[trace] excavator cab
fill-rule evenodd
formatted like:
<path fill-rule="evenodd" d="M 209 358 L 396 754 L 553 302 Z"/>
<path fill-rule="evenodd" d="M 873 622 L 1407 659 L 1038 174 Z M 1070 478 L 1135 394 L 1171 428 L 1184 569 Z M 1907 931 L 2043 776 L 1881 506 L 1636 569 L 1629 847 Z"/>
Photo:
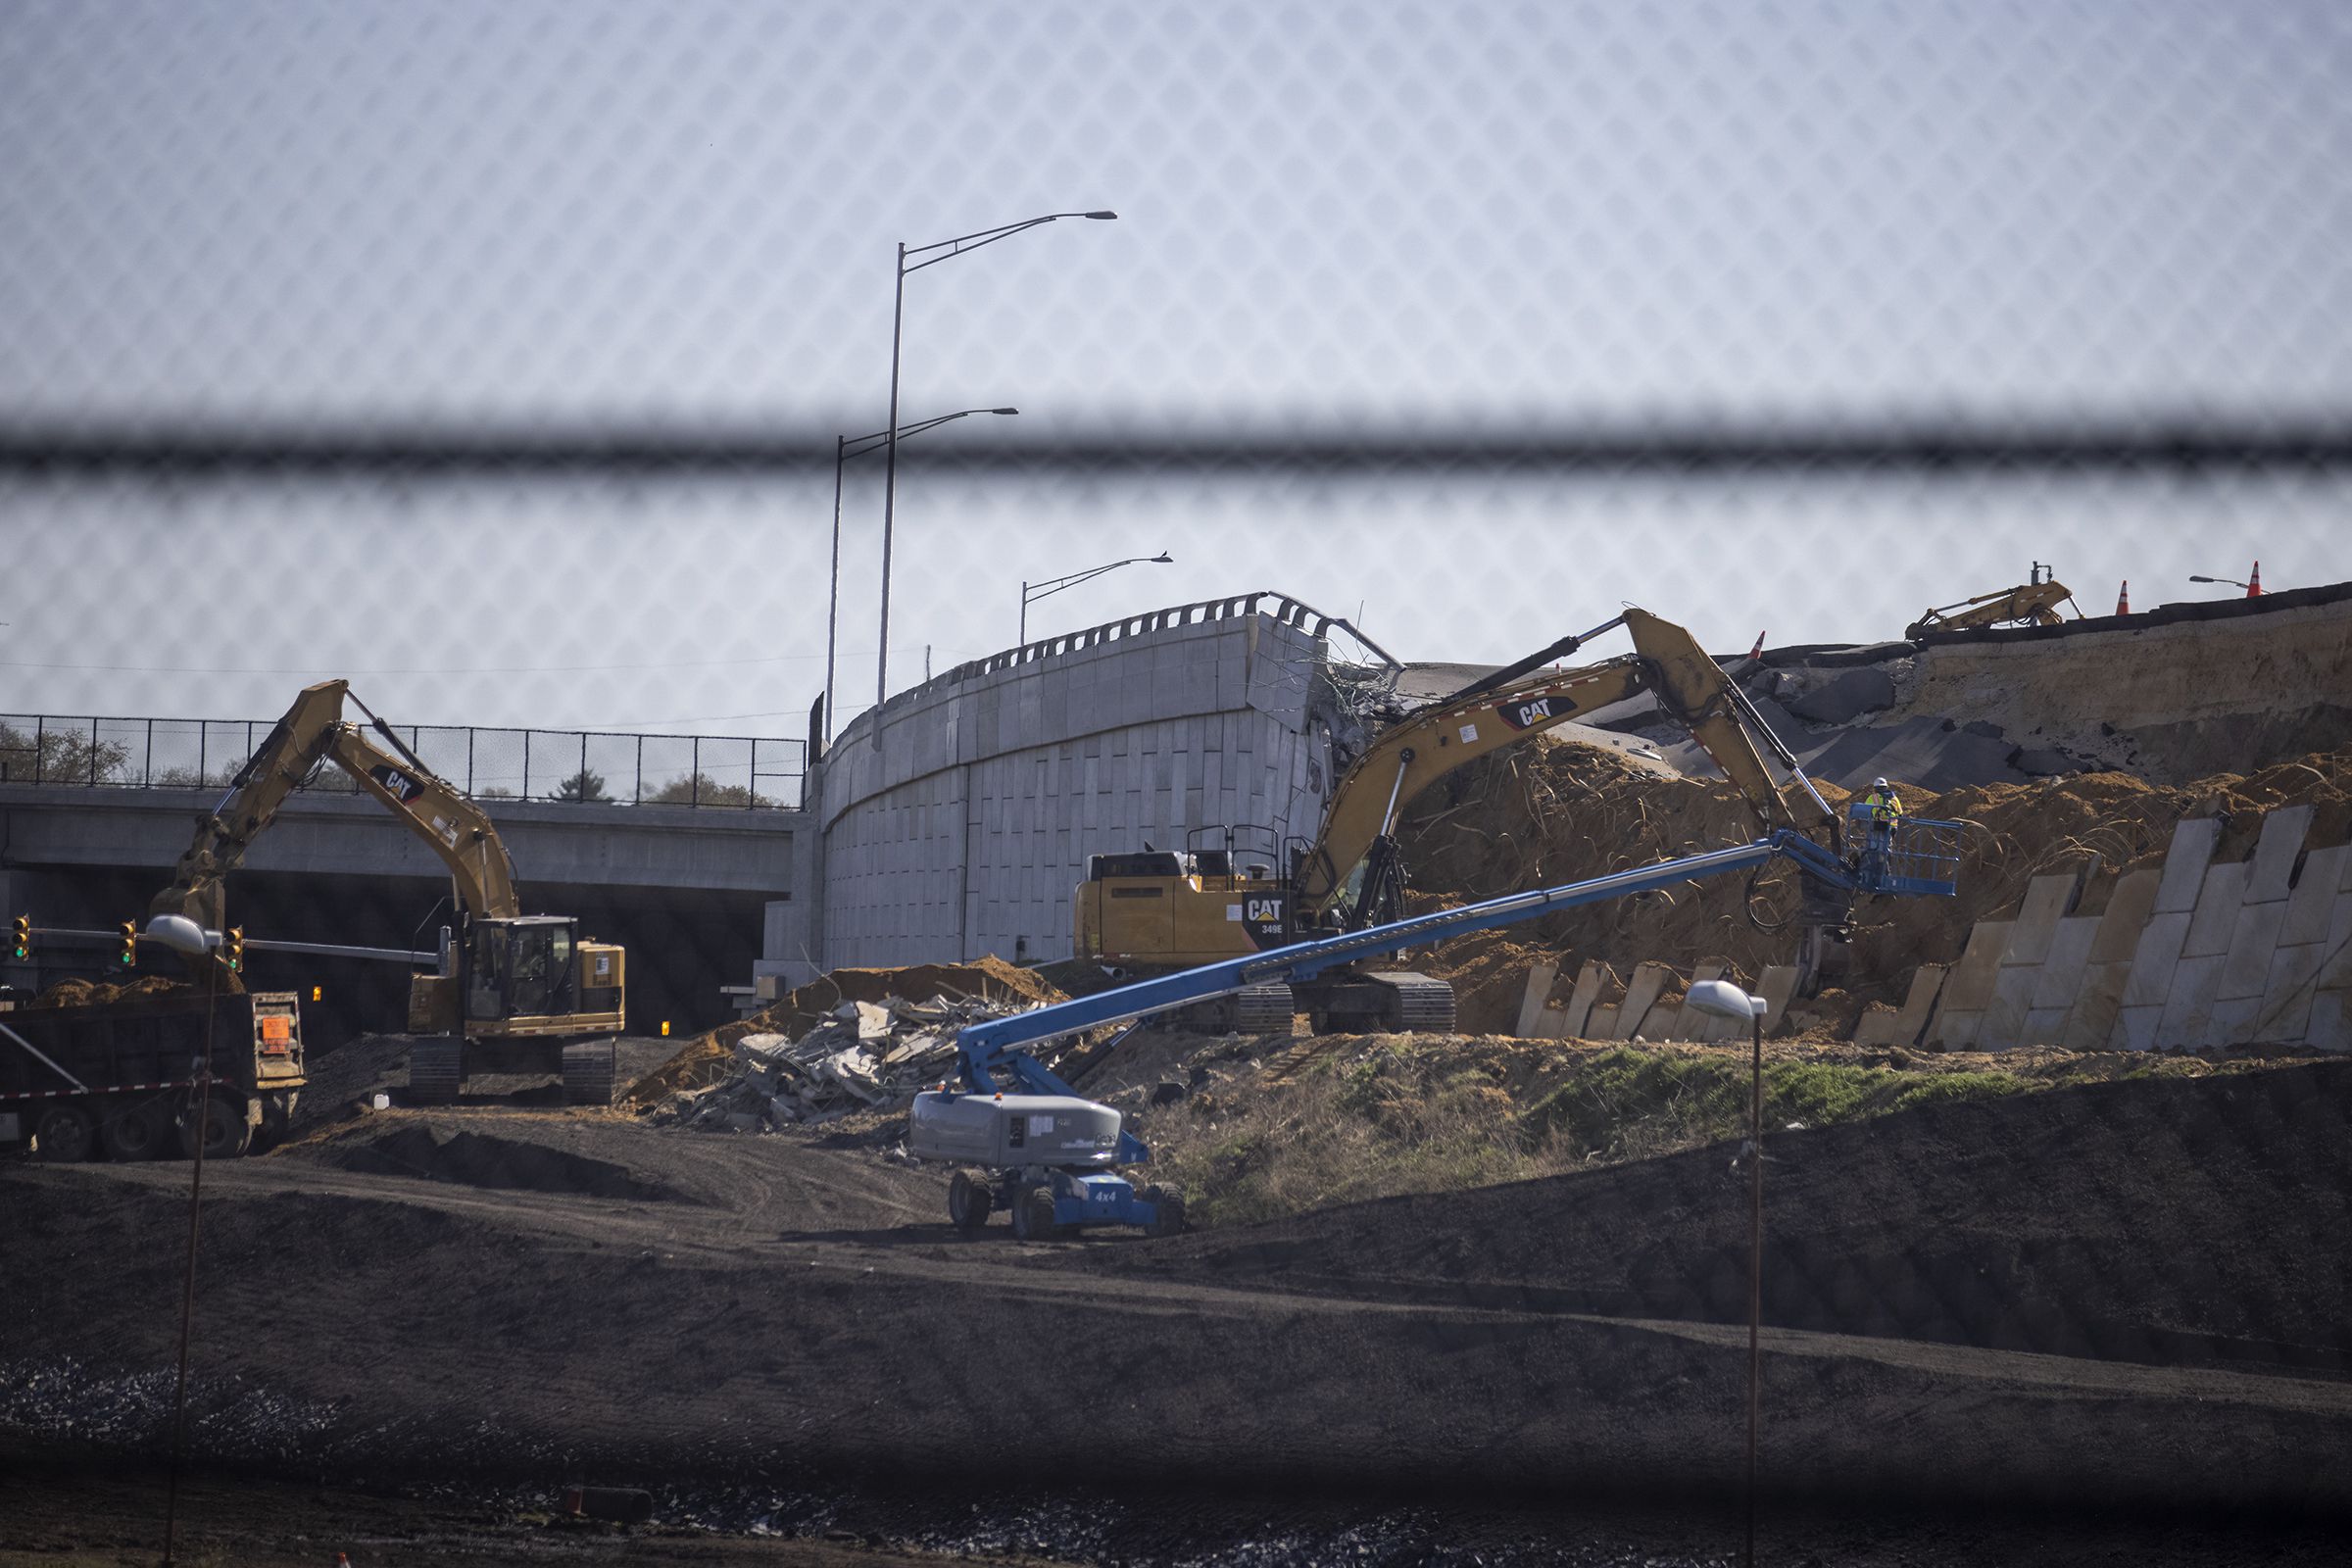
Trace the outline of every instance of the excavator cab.
<path fill-rule="evenodd" d="M 476 920 L 469 931 L 466 1017 L 470 1023 L 570 1014 L 576 1006 L 576 920 L 563 916 L 545 915 Z"/>

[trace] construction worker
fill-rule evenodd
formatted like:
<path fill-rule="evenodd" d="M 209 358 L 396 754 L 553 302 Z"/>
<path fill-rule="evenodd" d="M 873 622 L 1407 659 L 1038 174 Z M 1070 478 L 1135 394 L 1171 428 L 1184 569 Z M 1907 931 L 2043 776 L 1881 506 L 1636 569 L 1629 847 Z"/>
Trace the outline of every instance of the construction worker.
<path fill-rule="evenodd" d="M 1865 804 L 1870 809 L 1873 828 L 1891 827 L 1892 823 L 1904 813 L 1899 796 L 1891 787 L 1885 776 L 1874 778 L 1871 792 L 1865 799 Z"/>

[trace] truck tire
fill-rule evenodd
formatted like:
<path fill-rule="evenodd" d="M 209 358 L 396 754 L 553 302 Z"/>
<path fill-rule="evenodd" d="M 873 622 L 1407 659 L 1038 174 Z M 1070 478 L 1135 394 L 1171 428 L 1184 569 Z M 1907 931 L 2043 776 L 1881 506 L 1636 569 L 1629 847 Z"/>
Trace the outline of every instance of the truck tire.
<path fill-rule="evenodd" d="M 1147 1228 L 1147 1234 L 1153 1237 L 1181 1235 L 1187 1228 L 1184 1197 L 1181 1188 L 1173 1184 L 1149 1187 L 1142 1196 L 1156 1206 L 1155 1219 Z"/>
<path fill-rule="evenodd" d="M 959 1169 L 953 1174 L 949 1191 L 949 1211 L 952 1222 L 960 1230 L 968 1232 L 977 1231 L 985 1226 L 993 1206 L 993 1194 L 985 1174 L 973 1170 Z"/>
<path fill-rule="evenodd" d="M 563 1047 L 562 1071 L 565 1102 L 574 1105 L 608 1106 L 612 1103 L 617 1084 L 617 1047 L 615 1041 L 606 1040 Z"/>
<path fill-rule="evenodd" d="M 453 1104 L 458 1101 L 462 1082 L 462 1044 L 454 1039 L 416 1040 L 411 1047 L 406 1100 L 413 1104 Z"/>
<path fill-rule="evenodd" d="M 240 1157 L 249 1150 L 253 1130 L 242 1098 L 218 1091 L 208 1095 L 201 1107 L 191 1106 L 180 1115 L 175 1130 L 182 1156 L 194 1158 L 201 1138 L 204 1157 L 209 1160 Z"/>
<path fill-rule="evenodd" d="M 252 1148 L 254 1152 L 265 1152 L 280 1145 L 288 1132 L 294 1107 L 300 1091 L 283 1091 L 263 1097 L 263 1121 L 255 1131 Z"/>
<path fill-rule="evenodd" d="M 1055 1239 L 1062 1232 L 1054 1217 L 1054 1198 L 1052 1186 L 1048 1184 L 1024 1189 L 1015 1195 L 1011 1215 L 1015 1235 L 1022 1241 L 1044 1241 Z"/>
<path fill-rule="evenodd" d="M 141 1100 L 120 1099 L 104 1104 L 97 1132 L 99 1144 L 109 1161 L 133 1162 L 159 1157 L 167 1148 L 170 1123 L 166 1105 L 158 1099 Z"/>
<path fill-rule="evenodd" d="M 75 1103 L 59 1103 L 47 1107 L 38 1119 L 35 1130 L 37 1158 L 50 1163 L 77 1163 L 89 1159 L 97 1149 L 96 1124 L 87 1109 Z"/>

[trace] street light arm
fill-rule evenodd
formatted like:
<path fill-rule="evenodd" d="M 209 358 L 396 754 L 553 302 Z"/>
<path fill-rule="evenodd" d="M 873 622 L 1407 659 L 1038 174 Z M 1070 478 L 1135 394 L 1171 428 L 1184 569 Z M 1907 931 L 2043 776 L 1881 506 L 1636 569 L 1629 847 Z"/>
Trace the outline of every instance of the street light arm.
<path fill-rule="evenodd" d="M 1009 408 L 969 409 L 936 416 L 900 428 L 897 435 L 902 440 L 974 414 L 1014 415 L 1019 411 Z M 881 449 L 888 444 L 890 433 L 886 430 L 843 439 L 843 458 L 856 458 Z"/>
<path fill-rule="evenodd" d="M 1066 218 L 1108 220 L 1117 216 L 1107 211 L 1050 214 L 946 240 L 905 249 L 900 264 L 902 275 L 969 252 L 1031 228 Z M 925 256 L 923 261 L 909 262 L 915 256 Z"/>
<path fill-rule="evenodd" d="M 1033 602 L 1069 587 L 1076 586 L 1095 577 L 1127 564 L 1143 563 L 1174 564 L 1163 552 L 1162 556 L 1151 558 L 1129 558 L 1032 585 L 1024 591 L 1024 603 Z"/>

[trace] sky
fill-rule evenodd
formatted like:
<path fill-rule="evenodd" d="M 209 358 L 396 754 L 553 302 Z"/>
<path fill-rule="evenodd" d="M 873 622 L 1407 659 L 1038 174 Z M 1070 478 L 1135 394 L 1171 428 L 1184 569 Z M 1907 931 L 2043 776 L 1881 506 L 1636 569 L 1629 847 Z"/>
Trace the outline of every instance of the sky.
<path fill-rule="evenodd" d="M 1118 221 L 1053 223 L 907 278 L 902 417 L 1010 403 L 1026 438 L 1106 429 L 1438 431 L 1928 418 L 2340 417 L 2352 410 L 2352 10 L 2331 3 L 1460 5 L 53 4 L 13 0 L 0 25 L 0 424 L 173 421 L 869 432 L 887 422 L 894 250 L 1049 212 L 1115 208 Z M 1031 608 L 1040 635 L 1166 604 L 1272 587 L 1350 617 L 1402 658 L 1501 662 L 1638 601 L 1717 645 L 1890 637 L 1921 611 L 2055 566 L 2092 612 L 2205 595 L 2187 573 L 2238 576 L 2259 557 L 2270 588 L 2352 578 L 2342 477 L 1396 478 L 1137 482 L 914 471 L 899 487 L 889 688 L 1012 643 L 1021 583 L 1125 556 L 1171 552 Z M 798 735 L 824 681 L 832 483 L 821 473 L 766 481 L 0 482 L 0 711 L 270 716 L 305 679 L 347 673 L 377 710 L 415 721 Z M 837 663 L 844 717 L 874 692 L 880 463 L 868 459 L 846 490 Z M 921 439 L 986 440 L 976 419 Z"/>

